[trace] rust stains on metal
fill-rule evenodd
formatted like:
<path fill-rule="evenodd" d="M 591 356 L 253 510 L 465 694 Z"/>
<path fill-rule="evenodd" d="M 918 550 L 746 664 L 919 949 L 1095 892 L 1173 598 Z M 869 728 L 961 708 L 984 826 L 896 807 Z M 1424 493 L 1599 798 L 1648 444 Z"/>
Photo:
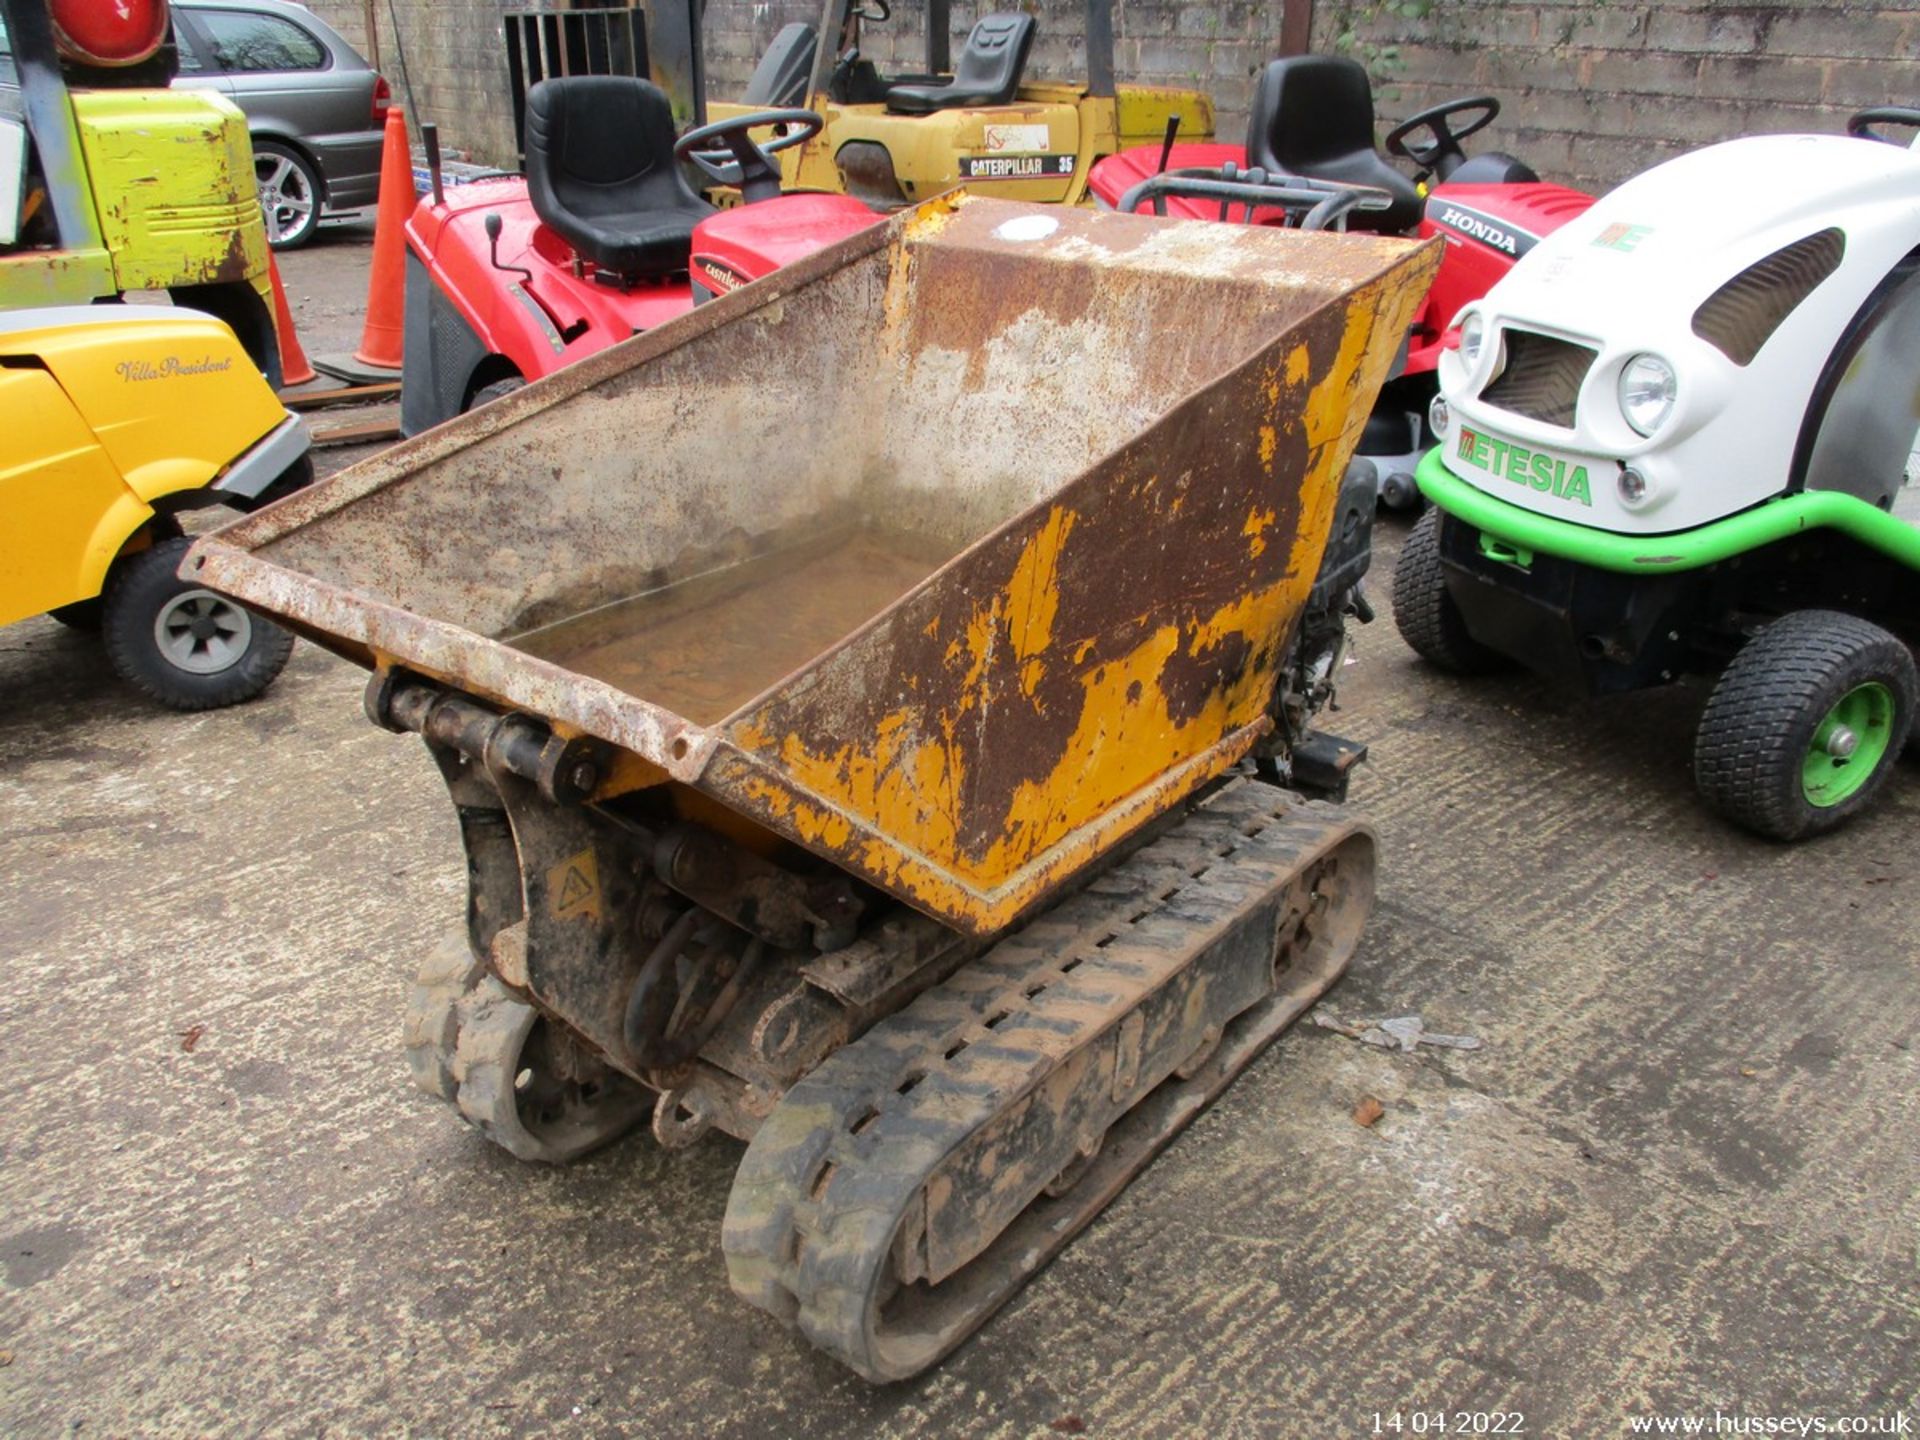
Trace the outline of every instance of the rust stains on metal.
<path fill-rule="evenodd" d="M 1276 670 L 1321 556 L 1341 474 L 1437 255 L 1434 245 L 1169 222 L 955 197 L 931 203 L 390 452 L 199 545 L 197 577 L 355 649 L 627 750 L 598 797 L 668 782 L 806 848 L 970 934 L 997 931 L 1076 869 L 1242 756 L 1263 731 Z M 756 694 L 723 719 L 678 710 L 638 672 L 612 681 L 514 647 L 526 626 L 582 617 L 653 589 L 704 611 L 716 645 L 748 645 L 759 631 L 711 570 L 746 578 L 796 535 L 831 559 L 842 534 L 917 536 L 945 563 L 843 635 L 821 633 L 733 693 Z"/>

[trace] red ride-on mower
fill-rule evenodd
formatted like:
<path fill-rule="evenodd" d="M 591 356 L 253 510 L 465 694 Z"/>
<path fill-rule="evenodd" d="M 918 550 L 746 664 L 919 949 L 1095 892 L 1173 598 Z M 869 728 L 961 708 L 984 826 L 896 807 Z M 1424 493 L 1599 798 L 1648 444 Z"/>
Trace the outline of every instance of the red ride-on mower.
<path fill-rule="evenodd" d="M 1541 181 L 1531 167 L 1509 155 L 1492 151 L 1469 157 L 1460 142 L 1489 126 L 1501 108 L 1490 95 L 1452 101 L 1419 112 L 1391 131 L 1383 142 L 1388 153 L 1414 167 L 1410 178 L 1375 149 L 1373 97 L 1365 69 L 1345 57 L 1310 55 L 1274 60 L 1263 72 L 1252 103 L 1246 146 L 1177 143 L 1172 126 L 1165 144 L 1128 150 L 1099 161 L 1090 174 L 1090 188 L 1100 203 L 1118 208 L 1127 192 L 1158 175 L 1254 184 L 1294 176 L 1380 190 L 1390 201 L 1384 208 L 1352 210 L 1344 219 L 1350 229 L 1443 238 L 1447 245 L 1440 271 L 1412 326 L 1404 369 L 1382 390 L 1359 449 L 1378 471 L 1380 498 L 1395 509 L 1420 503 L 1413 472 L 1434 439 L 1425 426 L 1439 355 L 1458 341 L 1449 324 L 1466 304 L 1483 296 L 1538 240 L 1590 207 L 1593 196 Z M 1184 217 L 1279 225 L 1297 223 L 1298 212 L 1181 190 L 1162 183 L 1155 211 Z M 1472 117 L 1457 131 L 1450 122 L 1461 115 Z"/>
<path fill-rule="evenodd" d="M 444 189 L 430 145 L 433 186 L 409 220 L 401 429 L 409 436 L 690 310 L 697 301 L 746 282 L 880 220 L 865 204 L 839 194 L 782 194 L 775 152 L 803 142 L 823 127 L 819 115 L 806 110 L 766 110 L 731 117 L 675 138 L 669 101 L 645 79 L 597 76 L 544 80 L 528 93 L 525 126 L 526 173 Z M 743 204 L 716 210 L 686 182 L 681 162 L 691 161 L 719 184 L 739 188 Z M 782 130 L 768 145 L 757 144 L 748 133 L 768 126 Z"/>

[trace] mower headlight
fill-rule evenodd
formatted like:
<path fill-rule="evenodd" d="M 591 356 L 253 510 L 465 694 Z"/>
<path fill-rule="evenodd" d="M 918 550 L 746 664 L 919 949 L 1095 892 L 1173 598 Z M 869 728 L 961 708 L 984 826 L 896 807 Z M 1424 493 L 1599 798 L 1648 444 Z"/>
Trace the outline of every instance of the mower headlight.
<path fill-rule="evenodd" d="M 1435 395 L 1430 402 L 1428 414 L 1428 428 L 1436 440 L 1445 440 L 1451 428 L 1451 418 L 1450 407 L 1444 395 Z"/>
<path fill-rule="evenodd" d="M 1651 436 L 1664 424 L 1671 414 L 1677 399 L 1677 377 L 1671 365 L 1657 355 L 1641 354 L 1630 360 L 1622 370 L 1619 386 L 1619 399 L 1623 415 L 1630 426 L 1642 436 Z"/>
<path fill-rule="evenodd" d="M 1476 311 L 1467 313 L 1459 327 L 1459 354 L 1470 371 L 1477 365 L 1485 341 L 1486 327 L 1482 314 Z"/>

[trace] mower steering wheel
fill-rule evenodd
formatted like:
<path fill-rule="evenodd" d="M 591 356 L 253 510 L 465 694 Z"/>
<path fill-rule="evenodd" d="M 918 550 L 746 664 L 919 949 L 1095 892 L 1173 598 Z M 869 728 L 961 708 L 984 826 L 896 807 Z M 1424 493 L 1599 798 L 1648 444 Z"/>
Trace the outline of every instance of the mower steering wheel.
<path fill-rule="evenodd" d="M 1884 124 L 1920 129 L 1920 109 L 1897 106 L 1881 106 L 1866 109 L 1856 113 L 1847 122 L 1847 133 L 1852 137 L 1872 140 L 1903 147 L 1910 143 L 1895 139 L 1879 131 L 1876 126 Z"/>
<path fill-rule="evenodd" d="M 675 159 L 692 162 L 718 184 L 738 187 L 747 204 L 780 195 L 780 169 L 770 156 L 810 140 L 824 128 L 824 120 L 818 113 L 804 109 L 765 109 L 725 119 L 685 132 L 674 145 Z M 782 133 L 765 145 L 755 142 L 748 132 L 766 126 L 784 126 Z"/>
<path fill-rule="evenodd" d="M 1448 170 L 1466 158 L 1459 142 L 1485 129 L 1500 113 L 1500 102 L 1493 96 L 1478 96 L 1441 103 L 1418 112 L 1390 131 L 1383 142 L 1388 153 L 1412 162 L 1420 172 L 1415 178 L 1420 180 L 1444 168 Z M 1457 130 L 1447 123 L 1453 115 L 1481 111 L 1474 120 Z M 1407 136 L 1422 129 L 1429 131 L 1433 139 L 1429 144 L 1417 146 L 1408 143 Z"/>

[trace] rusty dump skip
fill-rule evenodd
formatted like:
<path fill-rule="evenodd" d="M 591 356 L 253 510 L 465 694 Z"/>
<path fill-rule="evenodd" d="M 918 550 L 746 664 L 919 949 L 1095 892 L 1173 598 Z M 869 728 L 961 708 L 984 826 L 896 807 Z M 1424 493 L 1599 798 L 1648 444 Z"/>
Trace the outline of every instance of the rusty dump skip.
<path fill-rule="evenodd" d="M 650 784 L 689 786 L 971 934 L 993 933 L 1121 838 L 1236 761 L 1262 732 L 1280 655 L 1318 565 L 1340 476 L 1438 255 L 1410 242 L 1171 221 L 959 197 L 933 202 L 366 463 L 202 542 L 187 563 L 207 583 L 281 616 L 365 665 L 403 668 L 628 751 L 597 797 Z"/>

